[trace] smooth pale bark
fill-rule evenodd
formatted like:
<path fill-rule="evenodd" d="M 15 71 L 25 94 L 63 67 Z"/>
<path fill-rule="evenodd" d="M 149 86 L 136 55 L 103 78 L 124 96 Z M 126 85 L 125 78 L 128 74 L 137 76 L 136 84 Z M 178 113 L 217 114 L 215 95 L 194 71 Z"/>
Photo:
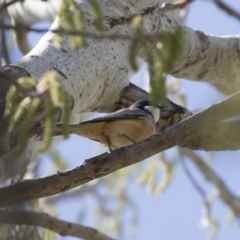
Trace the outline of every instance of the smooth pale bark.
<path fill-rule="evenodd" d="M 56 70 L 59 74 L 60 81 L 66 90 L 74 99 L 74 107 L 73 112 L 100 111 L 112 111 L 119 100 L 120 94 L 123 88 L 129 84 L 128 73 L 128 57 L 130 42 L 125 40 L 88 40 L 88 46 L 74 51 L 69 46 L 69 37 L 65 35 L 62 47 L 57 47 L 53 45 L 54 33 L 48 32 L 31 52 L 17 63 L 17 66 L 24 68 L 33 78 L 40 79 L 45 72 Z M 172 73 L 174 76 L 197 80 L 231 84 L 231 82 L 240 81 L 240 62 L 239 53 L 240 49 L 239 38 L 221 38 L 209 36 L 197 31 L 194 31 L 186 27 L 182 27 L 184 34 L 183 53 L 176 63 Z M 134 36 L 134 30 L 131 26 L 131 14 L 141 13 L 144 21 L 144 28 L 146 33 L 151 34 L 164 31 L 172 31 L 180 25 L 174 20 L 162 13 L 159 4 L 154 5 L 147 3 L 134 5 L 135 12 L 132 7 L 124 11 L 127 6 L 131 6 L 131 2 L 127 5 L 126 3 L 124 10 L 122 2 L 119 2 L 114 6 L 112 2 L 107 2 L 104 8 L 106 32 Z M 92 25 L 92 17 L 86 14 L 86 31 L 96 32 Z M 89 11 L 87 2 L 83 2 L 81 6 L 83 10 Z M 57 29 L 60 20 L 56 19 L 51 29 Z M 138 56 L 143 57 L 147 47 L 138 51 Z M 144 9 L 145 6 L 145 10 L 139 11 L 139 8 Z M 121 20 L 114 19 L 122 17 Z M 104 1 L 100 3 L 104 6 Z"/>
<path fill-rule="evenodd" d="M 109 153 L 105 153 L 90 159 L 85 160 L 83 164 L 73 169 L 62 172 L 58 172 L 51 176 L 43 177 L 36 179 L 26 180 L 6 187 L 0 188 L 0 207 L 5 207 L 16 203 L 38 198 L 45 197 L 60 193 L 66 191 L 95 179 L 105 176 L 115 171 L 139 162 L 162 151 L 173 147 L 179 144 L 187 138 L 192 136 L 194 132 L 201 131 L 202 126 L 213 126 L 227 118 L 240 114 L 240 108 L 235 103 L 240 101 L 240 93 L 238 93 L 225 100 L 210 107 L 159 133 L 153 135 L 153 136 L 142 142 L 136 143 L 127 147 L 117 149 Z M 240 207 L 238 207 L 237 214 L 240 217 Z"/>
<path fill-rule="evenodd" d="M 7 17 L 11 20 L 12 23 L 17 24 L 21 24 L 25 26 L 30 26 L 40 21 L 52 21 L 55 19 L 57 12 L 60 7 L 62 0 L 49 0 L 45 2 L 46 1 L 37 0 L 31 1 L 33 0 L 26 0 L 22 1 L 18 0 L 20 1 L 13 4 L 6 8 Z M 0 6 L 4 3 L 9 3 L 13 0 L 0 0 Z"/>
<path fill-rule="evenodd" d="M 19 0 L 20 1 L 14 0 L 0 0 L 0 11 L 2 15 L 3 15 L 10 21 L 12 25 L 18 29 L 23 26 L 25 27 L 29 27 L 34 24 L 41 21 L 48 21 L 52 22 L 55 18 L 63 0 L 51 0 L 47 1 L 35 0 L 34 1 L 30 0 L 23 0 L 25 1 Z M 19 48 L 23 55 L 27 54 L 31 49 L 30 45 L 28 44 L 27 37 L 28 32 L 24 31 L 14 31 L 15 40 Z"/>
<path fill-rule="evenodd" d="M 116 110 L 122 91 L 129 84 L 128 71 L 129 73 L 128 60 L 129 49 L 131 41 L 124 39 L 88 39 L 88 46 L 74 50 L 69 47 L 69 36 L 63 36 L 63 44 L 59 46 L 54 45 L 53 41 L 55 34 L 49 31 L 40 41 L 31 52 L 14 65 L 23 70 L 37 80 L 40 80 L 44 73 L 51 71 L 56 71 L 59 77 L 59 81 L 66 91 L 72 97 L 74 104 L 73 115 L 83 112 L 96 111 L 103 111 L 110 112 Z M 210 36 L 183 26 L 162 12 L 158 1 L 106 1 L 99 1 L 103 11 L 105 29 L 110 35 L 115 33 L 135 37 L 135 31 L 131 24 L 133 18 L 137 13 L 142 15 L 145 34 L 152 34 L 165 31 L 174 31 L 178 26 L 182 27 L 184 33 L 183 52 L 177 61 L 172 72 L 173 76 L 188 78 L 194 80 L 231 84 L 232 82 L 240 80 L 240 61 L 239 54 L 240 50 L 239 37 L 231 38 L 223 38 Z M 85 31 L 96 33 L 87 0 L 81 3 L 81 8 L 84 12 L 85 18 Z M 145 58 L 145 52 L 154 46 L 146 46 L 138 49 L 137 53 L 139 57 Z M 56 29 L 59 25 L 58 17 L 50 29 Z M 4 168 L 0 169 L 7 174 Z"/>

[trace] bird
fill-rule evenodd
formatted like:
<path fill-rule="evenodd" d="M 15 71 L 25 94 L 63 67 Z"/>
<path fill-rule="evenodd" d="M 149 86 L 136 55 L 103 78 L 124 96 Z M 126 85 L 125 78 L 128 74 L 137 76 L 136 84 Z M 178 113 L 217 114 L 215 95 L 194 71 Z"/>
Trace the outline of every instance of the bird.
<path fill-rule="evenodd" d="M 70 124 L 70 133 L 85 137 L 98 142 L 108 147 L 110 152 L 115 149 L 128 146 L 137 142 L 140 142 L 150 137 L 155 133 L 156 125 L 160 117 L 160 108 L 151 106 L 150 102 L 147 100 L 139 100 L 129 107 L 106 115 L 76 124 Z M 55 131 L 60 131 L 63 127 L 63 123 L 55 123 Z"/>

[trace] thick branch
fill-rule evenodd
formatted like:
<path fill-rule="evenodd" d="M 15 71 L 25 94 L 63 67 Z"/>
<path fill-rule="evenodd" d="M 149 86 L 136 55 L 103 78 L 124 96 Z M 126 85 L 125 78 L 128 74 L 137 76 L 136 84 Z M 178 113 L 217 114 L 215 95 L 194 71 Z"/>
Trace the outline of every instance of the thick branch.
<path fill-rule="evenodd" d="M 193 30 L 187 27 L 181 25 L 176 21 L 163 13 L 160 6 L 157 5 L 146 12 L 146 14 L 142 14 L 145 33 L 149 34 L 173 31 L 180 27 L 182 29 L 184 38 L 183 43 L 183 50 L 181 55 L 176 62 L 174 67 L 170 73 L 171 74 L 177 77 L 182 78 L 205 81 L 213 83 L 218 83 L 231 84 L 236 81 L 240 81 L 240 72 L 239 68 L 240 60 L 239 56 L 240 50 L 240 40 L 239 36 L 225 37 L 219 37 L 208 35 L 202 32 Z M 130 25 L 132 18 L 127 18 L 115 19 L 114 24 L 120 26 L 123 28 Z M 139 52 L 139 56 L 147 60 L 148 50 L 154 47 L 154 44 L 149 44 L 142 47 Z M 114 28 L 110 29 L 114 32 Z"/>
<path fill-rule="evenodd" d="M 231 84 L 219 84 L 217 83 L 211 84 L 215 87 L 221 92 L 226 95 L 230 95 L 239 91 L 240 91 L 240 82 L 235 82 Z"/>
<path fill-rule="evenodd" d="M 114 150 L 111 154 L 106 153 L 88 160 L 78 167 L 69 171 L 67 171 L 50 176 L 32 180 L 28 180 L 0 189 L 0 207 L 6 206 L 23 201 L 49 196 L 68 190 L 97 178 L 108 175 L 114 171 L 141 161 L 155 154 L 177 145 L 190 134 L 202 128 L 203 126 L 212 125 L 225 119 L 240 114 L 240 109 L 238 103 L 240 100 L 240 93 L 237 93 L 224 101 L 214 105 L 183 121 L 169 128 L 164 131 L 154 135 L 150 138 L 142 142 L 131 145 L 132 146 Z"/>
<path fill-rule="evenodd" d="M 1 210 L 0 211 L 0 223 L 5 224 L 28 225 L 35 226 L 39 226 L 53 231 L 63 236 L 71 236 L 87 240 L 113 240 L 113 239 L 99 232 L 95 229 L 77 224 L 60 220 L 49 215 L 45 213 L 40 213 L 24 211 Z"/>
<path fill-rule="evenodd" d="M 192 132 L 187 138 L 182 140 L 179 145 L 182 147 L 185 147 L 194 150 L 216 151 L 219 150 L 236 150 L 240 149 L 240 121 L 230 121 L 228 122 L 220 123 L 210 127 L 203 127 L 195 132 Z"/>

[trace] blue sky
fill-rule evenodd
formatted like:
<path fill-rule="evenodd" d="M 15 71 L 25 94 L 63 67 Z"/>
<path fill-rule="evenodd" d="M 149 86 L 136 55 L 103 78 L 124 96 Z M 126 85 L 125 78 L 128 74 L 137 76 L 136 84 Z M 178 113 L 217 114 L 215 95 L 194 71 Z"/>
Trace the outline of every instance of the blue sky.
<path fill-rule="evenodd" d="M 171 185 L 163 195 L 159 197 L 154 197 L 147 191 L 145 186 L 138 186 L 135 179 L 130 182 L 127 187 L 129 194 L 135 202 L 139 213 L 138 228 L 135 236 L 130 239 L 143 240 L 157 240 L 161 239 L 168 240 L 173 240 L 177 239 L 184 240 L 206 240 L 211 229 L 201 227 L 200 224 L 202 204 L 202 200 L 199 194 L 189 181 L 182 169 L 181 165 L 177 162 L 173 181 Z M 209 34 L 221 36 L 226 35 L 235 35 L 239 34 L 240 26 L 240 22 L 229 16 L 217 8 L 209 1 L 196 1 L 190 8 L 186 21 L 186 25 L 194 29 L 202 31 Z M 239 192 L 240 171 L 240 153 L 239 152 L 219 152 L 213 153 L 213 160 L 212 165 L 214 169 L 224 180 L 232 191 Z M 202 109 L 224 98 L 225 97 L 208 84 L 182 80 L 182 86 L 186 92 L 187 106 L 190 110 Z M 74 136 L 67 141 L 61 143 L 58 149 L 68 164 L 68 168 L 72 168 L 79 164 L 86 159 L 95 156 L 98 146 L 92 141 L 82 138 Z M 230 228 L 227 224 L 228 211 L 224 204 L 217 199 L 212 206 L 212 216 L 219 221 L 220 226 L 216 240 L 234 240 L 240 238 L 240 231 L 239 226 L 235 223 Z M 76 221 L 76 211 L 79 210 L 79 199 L 75 199 L 70 201 L 63 201 L 57 205 L 59 210 L 61 210 L 58 216 L 65 220 Z M 192 165 L 188 163 L 189 168 L 199 182 L 206 190 L 209 194 L 213 190 L 212 185 L 207 183 L 199 172 Z M 40 170 L 40 175 L 46 175 L 49 171 L 49 159 L 44 157 L 42 166 Z M 94 213 L 90 212 L 91 217 L 87 217 L 83 224 L 94 227 L 93 219 Z M 35 44 L 40 35 L 30 33 L 29 38 L 33 46 Z M 225 1 L 230 4 L 240 11 L 240 6 L 237 0 Z M 134 83 L 141 86 L 143 75 L 138 73 L 138 77 L 134 79 Z M 172 150 L 167 152 L 171 159 L 177 159 L 176 151 Z M 12 59 L 16 60 L 21 56 L 15 51 L 11 55 Z M 198 152 L 205 158 L 210 158 L 211 153 Z M 86 203 L 91 209 L 92 200 Z M 59 239 L 65 239 L 69 240 L 74 238 L 67 237 L 63 238 L 59 237 Z M 101 151 L 107 151 L 103 147 Z M 128 221 L 128 215 L 124 218 Z"/>

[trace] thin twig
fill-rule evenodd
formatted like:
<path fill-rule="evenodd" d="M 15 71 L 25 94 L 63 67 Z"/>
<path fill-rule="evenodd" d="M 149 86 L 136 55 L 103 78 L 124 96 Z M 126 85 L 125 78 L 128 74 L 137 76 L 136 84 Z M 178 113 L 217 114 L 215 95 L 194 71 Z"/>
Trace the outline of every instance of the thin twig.
<path fill-rule="evenodd" d="M 186 164 L 184 159 L 180 161 L 184 171 L 186 175 L 189 179 L 193 185 L 195 189 L 199 192 L 202 198 L 202 199 L 208 210 L 209 215 L 210 214 L 209 203 L 208 203 L 206 194 L 204 190 L 198 183 L 194 177 L 191 173 Z"/>
<path fill-rule="evenodd" d="M 228 190 L 224 183 L 214 171 L 195 153 L 194 152 L 187 149 L 181 149 L 182 153 L 187 156 L 202 173 L 208 181 L 209 181 L 215 185 L 219 192 L 219 194 L 221 198 L 225 203 L 227 205 L 231 208 L 235 215 L 235 216 L 240 217 L 240 199 Z"/>
<path fill-rule="evenodd" d="M 23 225 L 38 226 L 51 230 L 57 233 L 62 236 L 71 236 L 87 240 L 115 240 L 106 235 L 99 232 L 98 230 L 78 224 L 57 219 L 45 213 L 40 213 L 28 211 L 3 210 L 0 210 L 0 223 L 9 224 Z"/>
<path fill-rule="evenodd" d="M 210 204 L 207 198 L 207 196 L 203 188 L 199 185 L 197 181 L 192 174 L 188 168 L 186 164 L 184 159 L 181 159 L 180 162 L 186 175 L 194 187 L 198 192 L 200 195 L 203 201 L 206 212 L 205 210 L 204 212 L 204 219 L 206 216 L 208 220 L 209 219 L 211 218 L 211 211 Z M 178 148 L 181 156 L 183 155 L 182 149 L 180 148 Z"/>
<path fill-rule="evenodd" d="M 217 6 L 228 14 L 236 18 L 236 19 L 240 20 L 240 13 L 239 13 L 233 9 L 233 8 L 229 6 L 225 3 L 220 0 L 213 0 L 214 2 Z"/>

